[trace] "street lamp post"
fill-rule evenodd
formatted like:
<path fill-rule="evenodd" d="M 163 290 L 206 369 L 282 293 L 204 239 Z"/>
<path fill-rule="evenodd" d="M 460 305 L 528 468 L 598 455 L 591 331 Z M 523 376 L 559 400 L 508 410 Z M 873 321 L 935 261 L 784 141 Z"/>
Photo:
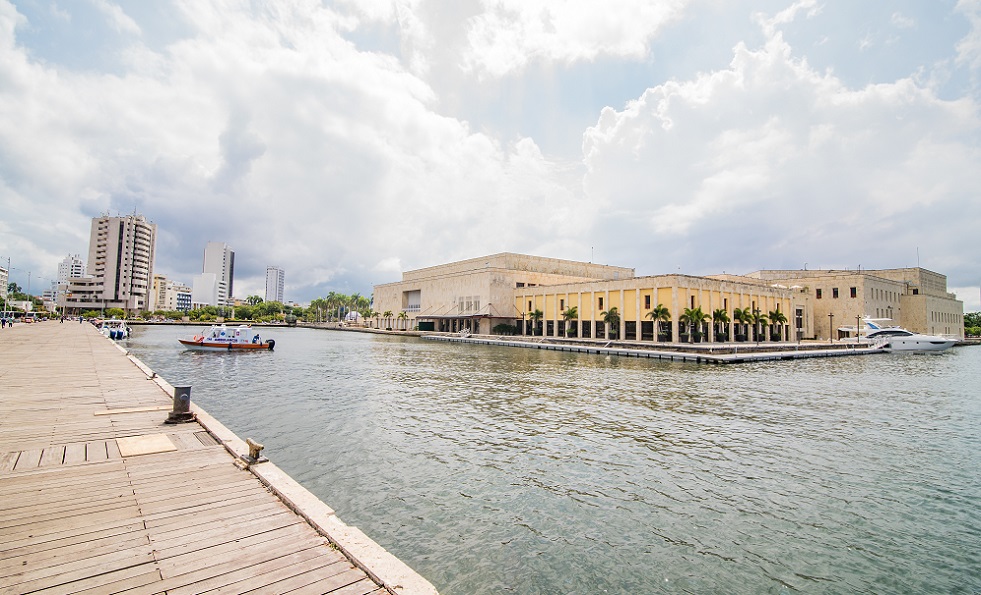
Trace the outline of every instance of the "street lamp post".
<path fill-rule="evenodd" d="M 861 317 L 860 315 L 856 315 L 856 347 L 857 349 L 860 339 L 860 323 Z"/>
<path fill-rule="evenodd" d="M 833 320 L 834 316 L 833 313 L 829 313 L 829 339 L 830 343 L 833 343 L 833 332 L 834 334 Z"/>

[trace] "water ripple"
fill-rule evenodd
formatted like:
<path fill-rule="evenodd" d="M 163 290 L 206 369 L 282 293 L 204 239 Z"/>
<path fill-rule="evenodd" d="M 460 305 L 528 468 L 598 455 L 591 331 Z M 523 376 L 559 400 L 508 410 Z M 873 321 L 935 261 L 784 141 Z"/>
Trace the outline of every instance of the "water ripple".
<path fill-rule="evenodd" d="M 278 339 L 275 353 L 181 353 L 170 328 L 138 328 L 128 347 L 173 384 L 193 384 L 193 398 L 239 434 L 263 441 L 271 458 L 353 523 L 431 580 L 444 593 L 597 593 L 976 592 L 981 590 L 981 446 L 980 349 L 964 347 L 938 356 L 881 356 L 712 367 L 517 349 L 442 344 L 401 338 L 283 328 L 262 333 Z"/>

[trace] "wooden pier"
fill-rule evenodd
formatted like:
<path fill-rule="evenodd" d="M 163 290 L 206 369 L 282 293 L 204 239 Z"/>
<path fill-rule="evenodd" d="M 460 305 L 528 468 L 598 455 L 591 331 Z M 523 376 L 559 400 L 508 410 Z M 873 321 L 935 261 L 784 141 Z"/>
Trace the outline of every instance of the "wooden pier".
<path fill-rule="evenodd" d="M 357 530 L 339 521 L 332 510 L 269 462 L 247 465 L 241 457 L 248 452 L 245 443 L 196 406 L 198 422 L 164 425 L 172 406 L 172 387 L 87 324 L 47 322 L 0 330 L 0 593 L 124 593 L 132 595 L 218 593 L 330 593 L 339 595 L 436 594 L 431 584 Z"/>
<path fill-rule="evenodd" d="M 706 364 L 730 364 L 769 361 L 792 360 L 825 357 L 841 357 L 884 353 L 880 348 L 864 344 L 860 345 L 806 344 L 802 346 L 791 343 L 764 343 L 760 345 L 728 343 L 724 344 L 682 344 L 658 343 L 642 344 L 627 342 L 596 340 L 589 342 L 564 340 L 548 337 L 518 337 L 506 338 L 435 334 L 422 337 L 427 340 L 583 353 L 590 354 Z"/>

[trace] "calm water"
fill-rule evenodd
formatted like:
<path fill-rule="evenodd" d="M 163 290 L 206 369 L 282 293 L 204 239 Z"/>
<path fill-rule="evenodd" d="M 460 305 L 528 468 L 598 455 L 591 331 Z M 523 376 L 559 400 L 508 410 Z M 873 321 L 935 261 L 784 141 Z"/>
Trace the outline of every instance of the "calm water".
<path fill-rule="evenodd" d="M 959 348 L 940 355 L 882 355 L 717 367 L 518 349 L 455 345 L 414 339 L 301 329 L 268 329 L 262 335 L 278 342 L 273 353 L 195 353 L 182 351 L 175 338 L 190 329 L 138 326 L 127 347 L 171 383 L 193 385 L 192 398 L 243 438 L 251 437 L 267 445 L 264 453 L 336 510 L 342 520 L 358 527 L 426 577 L 445 595 L 495 593 L 979 593 L 981 584 L 981 347 Z"/>

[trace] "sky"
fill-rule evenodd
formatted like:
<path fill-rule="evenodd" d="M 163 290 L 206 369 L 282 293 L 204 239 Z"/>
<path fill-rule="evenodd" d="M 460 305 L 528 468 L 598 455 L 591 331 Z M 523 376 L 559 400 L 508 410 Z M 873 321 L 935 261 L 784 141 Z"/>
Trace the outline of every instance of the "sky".
<path fill-rule="evenodd" d="M 944 274 L 968 312 L 981 309 L 978 236 L 981 212 L 981 0 L 621 0 L 615 3 L 562 0 L 0 0 L 0 266 L 10 259 L 11 280 L 39 295 L 57 275 L 57 264 L 69 254 L 87 255 L 91 217 L 140 213 L 158 226 L 155 272 L 188 284 L 200 271 L 206 242 L 224 241 L 236 252 L 235 296 L 264 295 L 265 267 L 278 265 L 286 271 L 286 299 L 303 303 L 332 291 L 370 295 L 373 285 L 397 281 L 403 271 L 506 251 L 631 267 L 640 275 L 746 273 L 762 269 L 866 269 L 920 266 Z"/>

